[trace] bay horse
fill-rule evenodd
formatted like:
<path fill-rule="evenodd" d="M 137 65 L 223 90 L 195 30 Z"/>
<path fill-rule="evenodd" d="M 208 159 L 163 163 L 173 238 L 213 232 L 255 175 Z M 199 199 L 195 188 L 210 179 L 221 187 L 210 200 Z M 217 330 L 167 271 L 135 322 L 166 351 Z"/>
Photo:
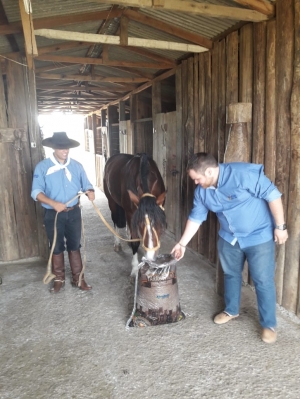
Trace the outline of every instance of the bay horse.
<path fill-rule="evenodd" d="M 155 260 L 156 255 L 160 244 L 159 240 L 162 233 L 166 226 L 166 218 L 163 206 L 165 200 L 166 192 L 162 177 L 154 160 L 144 153 L 135 155 L 127 154 L 116 154 L 109 158 L 105 166 L 104 175 L 104 192 L 108 200 L 110 210 L 112 219 L 116 232 L 121 228 L 127 227 L 127 231 L 133 240 L 139 238 L 146 253 L 145 257 L 150 260 Z M 138 269 L 138 260 L 137 253 L 140 243 L 138 240 L 130 243 L 133 252 L 131 276 L 135 276 Z M 114 247 L 116 252 L 121 249 L 119 238 L 115 237 Z"/>

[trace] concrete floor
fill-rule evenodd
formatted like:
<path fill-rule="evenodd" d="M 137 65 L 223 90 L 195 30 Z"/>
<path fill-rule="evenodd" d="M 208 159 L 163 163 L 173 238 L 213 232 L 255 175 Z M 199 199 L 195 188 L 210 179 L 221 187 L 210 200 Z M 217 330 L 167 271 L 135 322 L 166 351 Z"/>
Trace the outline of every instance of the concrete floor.
<path fill-rule="evenodd" d="M 85 226 L 87 267 L 86 280 L 93 285 L 93 291 L 85 293 L 70 286 L 68 268 L 66 288 L 57 295 L 50 295 L 48 287 L 42 283 L 47 262 L 37 261 L 0 265 L 0 275 L 4 279 L 0 289 L 1 312 L 0 371 L 0 399 L 90 399 L 123 399 L 156 398 L 160 399 L 237 398 L 299 398 L 300 352 L 300 321 L 278 308 L 278 342 L 272 346 L 261 342 L 254 292 L 249 288 L 243 287 L 241 313 L 239 318 L 226 325 L 218 326 L 213 323 L 212 316 L 222 308 L 222 301 L 215 293 L 215 270 L 197 255 L 189 251 L 177 267 L 181 306 L 186 315 L 186 320 L 173 324 L 125 330 L 125 326 L 132 310 L 132 300 L 134 288 L 129 279 L 131 256 L 130 248 L 123 243 L 123 251 L 117 254 L 113 250 L 113 237 L 101 221 L 90 203 L 83 199 L 83 215 Z M 106 198 L 99 190 L 95 203 L 110 221 Z M 165 235 L 160 253 L 169 253 L 175 242 Z"/>

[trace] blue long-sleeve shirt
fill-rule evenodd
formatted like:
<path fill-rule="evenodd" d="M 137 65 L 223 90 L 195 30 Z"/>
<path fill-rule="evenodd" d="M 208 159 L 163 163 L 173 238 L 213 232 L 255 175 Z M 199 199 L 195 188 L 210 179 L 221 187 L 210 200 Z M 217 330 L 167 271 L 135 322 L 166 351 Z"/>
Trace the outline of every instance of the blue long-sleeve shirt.
<path fill-rule="evenodd" d="M 88 179 L 83 166 L 77 161 L 71 158 L 67 168 L 71 175 L 71 181 L 67 178 L 66 170 L 62 169 L 47 175 L 48 170 L 55 165 L 54 164 L 49 157 L 37 164 L 34 172 L 32 186 L 31 197 L 37 202 L 37 195 L 42 192 L 49 198 L 59 202 L 66 203 L 78 194 L 79 191 L 86 191 L 93 188 L 93 186 Z M 75 206 L 78 202 L 78 197 L 71 202 L 68 207 Z M 49 205 L 42 203 L 43 208 L 54 209 Z"/>
<path fill-rule="evenodd" d="M 234 245 L 237 240 L 241 248 L 243 248 L 263 243 L 273 239 L 274 227 L 274 220 L 269 207 L 268 203 L 282 196 L 276 187 L 264 174 L 264 170 L 263 165 L 244 163 L 230 163 L 228 164 L 219 164 L 220 169 L 217 187 L 212 187 L 205 189 L 198 185 L 195 190 L 193 207 L 189 215 L 189 220 L 200 224 L 206 220 L 209 209 L 217 214 L 220 224 L 219 235 L 225 240 Z"/>

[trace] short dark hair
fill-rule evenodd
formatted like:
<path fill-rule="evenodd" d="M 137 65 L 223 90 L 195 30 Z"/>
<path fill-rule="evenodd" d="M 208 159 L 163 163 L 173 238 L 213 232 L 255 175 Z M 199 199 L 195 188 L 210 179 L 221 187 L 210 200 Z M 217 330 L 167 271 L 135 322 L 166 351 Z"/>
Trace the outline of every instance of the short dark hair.
<path fill-rule="evenodd" d="M 217 167 L 218 163 L 214 156 L 208 153 L 202 152 L 201 152 L 194 154 L 189 160 L 186 169 L 188 173 L 191 169 L 199 173 L 203 173 L 204 175 L 205 170 L 209 167 Z"/>

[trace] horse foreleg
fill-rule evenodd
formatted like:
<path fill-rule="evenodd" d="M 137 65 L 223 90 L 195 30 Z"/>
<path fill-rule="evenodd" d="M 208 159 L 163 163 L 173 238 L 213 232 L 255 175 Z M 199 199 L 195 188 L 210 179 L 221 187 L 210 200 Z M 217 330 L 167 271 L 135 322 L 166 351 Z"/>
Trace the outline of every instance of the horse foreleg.
<path fill-rule="evenodd" d="M 139 264 L 138 260 L 138 256 L 137 251 L 134 255 L 133 253 L 132 263 L 131 261 L 132 270 L 131 273 L 131 277 L 136 277 L 136 276 L 138 272 L 138 264 Z"/>
<path fill-rule="evenodd" d="M 122 249 L 119 237 L 118 238 L 115 234 L 114 239 L 114 248 L 115 252 L 118 252 L 122 250 Z M 119 228 L 115 226 L 115 231 L 119 236 Z"/>

